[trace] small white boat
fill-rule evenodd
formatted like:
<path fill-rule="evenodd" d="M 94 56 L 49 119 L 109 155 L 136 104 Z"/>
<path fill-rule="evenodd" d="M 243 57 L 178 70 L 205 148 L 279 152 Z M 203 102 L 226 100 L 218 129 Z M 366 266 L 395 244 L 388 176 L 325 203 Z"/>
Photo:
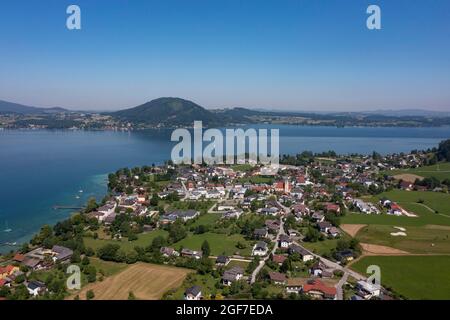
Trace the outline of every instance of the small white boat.
<path fill-rule="evenodd" d="M 83 190 L 79 190 L 79 193 L 83 193 Z"/>
<path fill-rule="evenodd" d="M 79 197 L 78 195 L 74 198 L 79 199 L 80 199 L 80 195 Z"/>
<path fill-rule="evenodd" d="M 5 221 L 5 230 L 4 228 L 3 232 L 8 233 L 12 231 L 12 229 L 8 227 L 8 223 L 9 222 Z"/>

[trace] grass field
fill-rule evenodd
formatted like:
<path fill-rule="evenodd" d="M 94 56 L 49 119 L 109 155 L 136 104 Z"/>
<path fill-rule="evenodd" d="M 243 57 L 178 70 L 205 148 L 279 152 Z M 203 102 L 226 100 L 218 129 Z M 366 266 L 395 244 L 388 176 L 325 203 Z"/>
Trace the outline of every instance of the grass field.
<path fill-rule="evenodd" d="M 382 173 L 392 176 L 400 174 L 414 174 L 423 177 L 435 177 L 441 181 L 446 179 L 450 179 L 450 162 L 445 162 L 447 163 L 442 163 L 430 166 L 426 166 L 412 169 L 404 169 L 388 171 Z"/>
<path fill-rule="evenodd" d="M 306 248 L 312 251 L 312 252 L 320 255 L 329 254 L 333 248 L 335 248 L 338 241 L 338 239 L 327 239 L 323 241 L 312 242 L 314 243 L 308 242 L 302 242 L 302 245 Z"/>
<path fill-rule="evenodd" d="M 272 184 L 274 180 L 273 177 L 269 176 L 254 176 L 250 177 L 240 178 L 239 181 L 241 183 L 245 183 L 264 184 Z"/>
<path fill-rule="evenodd" d="M 187 288 L 197 285 L 202 288 L 202 295 L 207 298 L 210 295 L 215 295 L 221 291 L 215 288 L 216 283 L 220 281 L 220 278 L 215 278 L 210 274 L 201 275 L 195 273 L 191 273 L 177 289 L 171 290 L 171 299 L 180 300 L 184 299 L 184 293 Z"/>
<path fill-rule="evenodd" d="M 126 269 L 129 266 L 125 263 L 121 263 L 106 261 L 93 257 L 91 257 L 90 260 L 90 264 L 96 267 L 97 271 L 98 272 L 102 271 L 105 276 L 111 276 L 120 272 Z"/>
<path fill-rule="evenodd" d="M 236 165 L 232 165 L 231 168 L 232 169 L 236 171 L 241 171 L 245 172 L 252 171 L 254 168 L 254 166 L 250 164 L 234 164 Z"/>
<path fill-rule="evenodd" d="M 81 299 L 85 299 L 87 290 L 93 290 L 96 300 L 124 300 L 128 299 L 129 292 L 133 292 L 137 299 L 148 300 L 155 300 L 160 299 L 165 292 L 171 289 L 176 289 L 181 285 L 185 278 L 192 270 L 152 264 L 141 263 L 137 263 L 128 267 L 115 275 L 105 278 L 103 281 L 90 284 L 86 286 L 78 293 L 73 294 L 71 298 L 78 294 Z"/>
<path fill-rule="evenodd" d="M 161 236 L 166 237 L 168 234 L 168 232 L 164 230 L 157 230 L 147 233 L 139 235 L 137 240 L 133 241 L 129 241 L 125 238 L 122 238 L 120 241 L 116 240 L 104 240 L 87 237 L 84 238 L 85 247 L 89 247 L 97 251 L 98 249 L 106 244 L 118 244 L 124 250 L 128 252 L 134 249 L 135 246 L 146 247 L 152 243 L 153 239 L 157 237 L 157 236 Z"/>
<path fill-rule="evenodd" d="M 207 214 L 202 214 L 197 220 L 190 225 L 191 226 L 196 226 L 203 225 L 210 226 L 214 225 L 216 221 L 217 221 L 221 218 L 221 214 L 215 213 L 205 213 Z"/>
<path fill-rule="evenodd" d="M 387 257 L 383 256 L 373 256 L 369 257 L 365 257 L 353 264 L 351 268 L 365 275 L 366 270 L 369 265 L 378 265 L 381 269 L 381 281 L 384 286 L 393 288 L 398 293 L 409 299 L 450 299 L 450 274 L 448 271 L 450 268 L 450 256 L 391 256 Z"/>
<path fill-rule="evenodd" d="M 195 250 L 200 250 L 202 244 L 204 240 L 207 240 L 210 246 L 211 251 L 211 255 L 219 255 L 223 254 L 228 255 L 232 255 L 239 251 L 240 255 L 246 256 L 250 256 L 252 247 L 250 242 L 245 240 L 242 235 L 236 234 L 229 236 L 224 234 L 220 234 L 208 232 L 203 234 L 193 235 L 195 234 L 190 234 L 184 239 L 174 244 L 173 247 L 178 250 L 181 247 L 187 248 Z M 239 241 L 246 244 L 248 246 L 244 249 L 240 249 L 236 248 L 236 245 Z"/>
<path fill-rule="evenodd" d="M 388 225 L 371 225 L 364 227 L 357 233 L 356 237 L 360 242 L 365 243 L 376 244 L 390 247 L 413 253 L 428 253 L 439 254 L 450 253 L 450 226 L 445 229 L 433 226 L 423 227 L 417 227 L 409 226 L 405 228 L 407 236 L 392 236 L 391 233 L 399 231 Z"/>

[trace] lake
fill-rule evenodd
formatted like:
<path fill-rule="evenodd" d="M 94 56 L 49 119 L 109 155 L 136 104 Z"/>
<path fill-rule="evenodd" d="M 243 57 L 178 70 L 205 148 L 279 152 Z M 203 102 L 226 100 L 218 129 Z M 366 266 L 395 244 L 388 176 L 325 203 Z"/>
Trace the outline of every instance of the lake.
<path fill-rule="evenodd" d="M 160 164 L 169 159 L 174 143 L 170 142 L 170 130 L 150 130 L 135 132 L 86 131 L 4 130 L 0 133 L 0 244 L 15 242 L 20 243 L 28 240 L 44 223 L 52 224 L 66 218 L 73 210 L 53 210 L 54 205 L 77 207 L 84 205 L 89 197 L 94 196 L 100 199 L 106 192 L 106 175 L 122 167 L 130 167 L 143 165 Z M 370 154 L 373 150 L 383 154 L 436 147 L 439 142 L 450 137 L 450 127 L 430 128 L 374 128 L 360 127 L 344 128 L 313 126 L 259 125 L 252 128 L 280 128 L 280 154 L 293 154 L 306 150 L 317 152 L 333 150 L 340 154 L 353 153 Z M 10 250 L 10 246 L 1 246 L 0 251 Z"/>

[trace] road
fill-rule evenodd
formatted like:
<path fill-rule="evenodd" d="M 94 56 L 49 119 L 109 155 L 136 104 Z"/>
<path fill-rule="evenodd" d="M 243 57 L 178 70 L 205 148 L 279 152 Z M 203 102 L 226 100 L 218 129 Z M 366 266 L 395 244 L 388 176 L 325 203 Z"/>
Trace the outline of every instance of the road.
<path fill-rule="evenodd" d="M 285 234 L 283 216 L 281 216 L 279 220 L 280 223 L 280 227 L 276 236 L 272 241 L 274 244 L 274 246 L 271 252 L 272 256 L 276 251 L 278 247 L 278 240 L 280 236 L 280 235 Z M 256 280 L 257 274 L 261 271 L 270 255 L 270 254 L 266 256 L 260 262 L 256 269 L 254 270 L 252 274 L 250 283 L 253 284 Z M 286 215 L 289 211 L 289 208 L 286 207 L 277 202 L 283 209 Z"/>
<path fill-rule="evenodd" d="M 345 284 L 347 280 L 349 275 L 348 273 L 344 273 L 343 277 L 341 278 L 336 286 L 337 293 L 336 298 L 336 300 L 344 300 L 343 290 L 342 288 L 344 284 Z"/>

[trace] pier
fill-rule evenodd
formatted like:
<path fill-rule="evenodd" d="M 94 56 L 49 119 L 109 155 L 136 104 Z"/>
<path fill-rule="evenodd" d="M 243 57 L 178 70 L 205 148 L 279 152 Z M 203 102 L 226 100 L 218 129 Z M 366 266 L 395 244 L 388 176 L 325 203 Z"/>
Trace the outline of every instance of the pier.
<path fill-rule="evenodd" d="M 70 206 L 55 205 L 54 207 L 53 205 L 53 209 L 56 210 L 79 210 L 84 209 L 84 207 Z"/>

